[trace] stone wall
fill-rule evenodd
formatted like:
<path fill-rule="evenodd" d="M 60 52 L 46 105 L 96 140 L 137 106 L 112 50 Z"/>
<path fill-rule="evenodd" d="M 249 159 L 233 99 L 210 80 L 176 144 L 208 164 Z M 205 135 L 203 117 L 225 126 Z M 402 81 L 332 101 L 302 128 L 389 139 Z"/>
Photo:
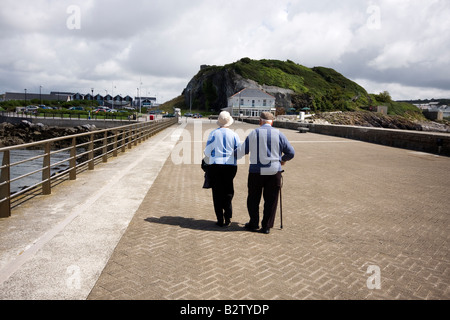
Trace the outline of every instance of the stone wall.
<path fill-rule="evenodd" d="M 446 156 L 450 156 L 450 134 L 407 130 L 402 130 L 379 128 L 351 126 L 319 124 L 306 124 L 311 133 L 328 135 L 357 140 L 394 147 L 436 154 Z M 274 126 L 275 127 L 297 130 L 299 126 L 299 122 L 287 122 L 275 121 Z M 249 123 L 258 124 L 259 119 L 245 119 L 244 121 Z"/>

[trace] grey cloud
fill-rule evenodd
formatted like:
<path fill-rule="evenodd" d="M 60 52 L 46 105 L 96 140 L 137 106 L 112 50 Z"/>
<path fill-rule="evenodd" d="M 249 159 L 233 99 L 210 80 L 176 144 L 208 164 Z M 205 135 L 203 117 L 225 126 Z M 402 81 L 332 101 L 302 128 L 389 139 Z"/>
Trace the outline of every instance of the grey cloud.
<path fill-rule="evenodd" d="M 309 67 L 317 65 L 332 67 L 351 79 L 365 79 L 369 83 L 396 83 L 400 86 L 448 90 L 450 96 L 449 72 L 450 68 L 450 19 L 450 4 L 447 0 L 425 1 L 351 0 L 338 1 L 282 0 L 275 2 L 268 0 L 229 1 L 201 0 L 188 1 L 180 0 L 127 1 L 111 0 L 20 0 L 3 0 L 0 15 L 0 90 L 23 90 L 24 86 L 38 86 L 45 83 L 45 88 L 56 87 L 62 90 L 80 90 L 92 86 L 106 90 L 115 82 L 123 93 L 134 94 L 141 78 L 150 92 L 158 92 L 170 100 L 172 94 L 179 94 L 201 64 L 227 64 L 243 57 L 291 60 Z M 72 5 L 79 9 L 79 29 L 72 29 L 67 26 L 71 13 L 66 10 Z M 370 5 L 379 8 L 380 24 L 376 30 L 371 29 L 368 23 L 371 14 Z"/>

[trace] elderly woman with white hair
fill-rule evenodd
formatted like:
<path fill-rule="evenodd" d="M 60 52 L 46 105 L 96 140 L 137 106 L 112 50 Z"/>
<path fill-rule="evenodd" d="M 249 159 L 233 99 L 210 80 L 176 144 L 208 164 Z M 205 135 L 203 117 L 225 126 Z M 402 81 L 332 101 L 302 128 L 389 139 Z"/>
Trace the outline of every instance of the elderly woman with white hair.
<path fill-rule="evenodd" d="M 215 212 L 217 219 L 217 225 L 221 227 L 230 225 L 232 216 L 232 200 L 234 196 L 234 186 L 233 181 L 237 172 L 237 149 L 240 145 L 240 140 L 238 135 L 233 131 L 228 128 L 235 122 L 227 110 L 220 113 L 217 124 L 220 127 L 212 131 L 208 138 L 204 152 L 205 156 L 205 161 L 208 166 L 207 170 L 213 198 Z"/>

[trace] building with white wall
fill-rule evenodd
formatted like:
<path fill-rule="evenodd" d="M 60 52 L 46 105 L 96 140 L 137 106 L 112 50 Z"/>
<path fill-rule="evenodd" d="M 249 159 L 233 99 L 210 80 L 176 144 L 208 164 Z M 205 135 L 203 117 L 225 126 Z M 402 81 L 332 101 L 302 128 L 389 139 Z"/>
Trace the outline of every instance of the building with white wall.
<path fill-rule="evenodd" d="M 261 90 L 257 89 L 249 89 L 247 88 L 240 91 L 232 96 L 228 98 L 228 109 L 231 110 L 231 114 L 237 118 L 240 114 L 244 116 L 254 117 L 258 117 L 263 112 L 269 111 L 275 114 L 275 97 Z"/>

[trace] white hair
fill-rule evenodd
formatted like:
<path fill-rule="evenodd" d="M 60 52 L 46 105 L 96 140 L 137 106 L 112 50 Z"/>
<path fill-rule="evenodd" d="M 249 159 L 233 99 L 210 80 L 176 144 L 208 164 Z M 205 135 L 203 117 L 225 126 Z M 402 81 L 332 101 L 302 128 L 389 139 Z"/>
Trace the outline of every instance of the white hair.
<path fill-rule="evenodd" d="M 263 119 L 260 118 L 260 121 L 265 124 L 268 123 L 268 124 L 272 124 L 273 122 L 273 120 L 269 120 Z"/>

